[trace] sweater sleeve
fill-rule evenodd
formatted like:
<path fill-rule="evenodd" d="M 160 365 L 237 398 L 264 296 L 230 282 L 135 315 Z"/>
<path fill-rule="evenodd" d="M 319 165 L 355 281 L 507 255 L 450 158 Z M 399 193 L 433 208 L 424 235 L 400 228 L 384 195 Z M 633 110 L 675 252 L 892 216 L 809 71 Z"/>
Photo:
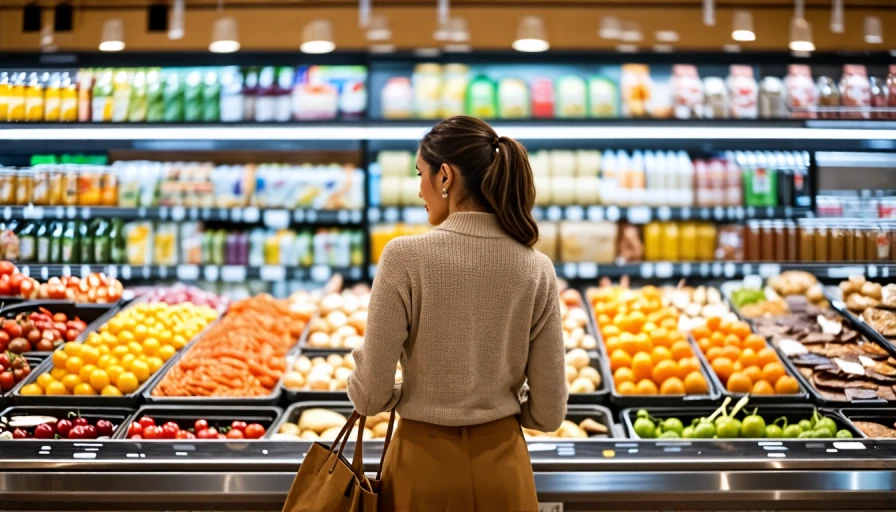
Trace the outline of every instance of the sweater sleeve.
<path fill-rule="evenodd" d="M 531 334 L 526 375 L 528 383 L 528 398 L 521 403 L 520 421 L 523 427 L 545 432 L 551 432 L 557 430 L 565 418 L 568 390 L 566 378 L 562 327 L 557 282 L 552 268 L 549 274 L 550 284 L 547 288 L 547 297 L 540 302 L 544 309 L 538 313 Z"/>
<path fill-rule="evenodd" d="M 411 315 L 410 284 L 405 266 L 409 262 L 397 253 L 393 241 L 384 250 L 381 258 L 377 276 L 373 284 L 369 306 L 364 343 L 352 353 L 355 363 L 355 369 L 348 379 L 348 395 L 358 413 L 367 416 L 372 416 L 395 407 L 401 395 L 401 384 L 395 381 L 396 367 L 409 333 Z"/>

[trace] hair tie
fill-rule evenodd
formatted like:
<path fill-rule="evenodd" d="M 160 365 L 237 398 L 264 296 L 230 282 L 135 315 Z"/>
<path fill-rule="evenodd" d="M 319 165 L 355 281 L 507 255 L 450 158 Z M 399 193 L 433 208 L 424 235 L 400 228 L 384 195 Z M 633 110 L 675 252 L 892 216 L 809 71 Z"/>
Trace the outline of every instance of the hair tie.
<path fill-rule="evenodd" d="M 495 148 L 496 152 L 499 152 L 500 149 L 499 148 L 500 137 L 498 136 L 496 136 L 493 141 L 492 144 Z"/>

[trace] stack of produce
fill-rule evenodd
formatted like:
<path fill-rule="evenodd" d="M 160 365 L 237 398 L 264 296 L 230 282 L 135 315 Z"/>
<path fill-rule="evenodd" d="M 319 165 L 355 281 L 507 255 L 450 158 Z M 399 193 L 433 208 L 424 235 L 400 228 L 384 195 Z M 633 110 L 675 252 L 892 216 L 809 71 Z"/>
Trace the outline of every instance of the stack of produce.
<path fill-rule="evenodd" d="M 700 365 L 684 333 L 678 329 L 678 310 L 663 306 L 661 292 L 651 285 L 638 290 L 631 290 L 624 284 L 616 287 L 606 286 L 588 291 L 588 297 L 593 307 L 609 360 L 617 393 L 624 395 L 700 395 L 708 393 L 709 387 Z"/>
<path fill-rule="evenodd" d="M 285 422 L 276 433 L 271 437 L 275 440 L 333 441 L 348 419 L 345 415 L 328 409 L 313 408 L 304 410 L 299 417 L 297 422 Z M 364 440 L 382 439 L 386 437 L 390 414 L 385 412 L 367 418 L 363 435 Z M 356 425 L 349 435 L 349 440 L 357 439 L 358 428 Z M 399 418 L 396 413 L 396 423 Z"/>
<path fill-rule="evenodd" d="M 689 332 L 698 326 L 705 325 L 709 317 L 721 317 L 728 321 L 734 321 L 738 318 L 730 310 L 727 303 L 723 300 L 720 291 L 713 287 L 700 286 L 696 287 L 681 286 L 675 287 L 667 286 L 662 289 L 662 298 L 664 307 L 673 307 L 679 311 L 678 329 L 685 332 Z"/>
<path fill-rule="evenodd" d="M 896 284 L 890 284 L 883 286 L 878 283 L 866 281 L 864 276 L 851 276 L 848 280 L 840 283 L 840 290 L 849 310 L 861 314 L 862 319 L 876 331 L 886 338 L 896 338 L 896 312 L 892 311 L 896 308 Z"/>
<path fill-rule="evenodd" d="M 8 315 L 0 327 L 0 352 L 7 351 L 17 354 L 34 351 L 47 352 L 55 350 L 64 342 L 74 341 L 87 328 L 87 324 L 78 318 L 71 319 L 64 313 L 52 313 L 41 306 L 38 311 L 30 312 L 23 312 L 13 315 Z"/>
<path fill-rule="evenodd" d="M 10 261 L 0 261 L 0 296 L 18 296 L 30 299 L 51 299 L 66 300 L 79 303 L 114 303 L 121 299 L 123 287 L 120 281 L 109 277 L 101 273 L 95 273 L 83 278 L 73 277 L 52 277 L 45 283 L 41 283 L 35 279 L 23 275 Z"/>
<path fill-rule="evenodd" d="M 69 342 L 52 354 L 53 368 L 50 372 L 39 375 L 34 383 L 22 386 L 21 395 L 90 395 L 119 396 L 133 393 L 194 337 L 218 316 L 217 312 L 206 306 L 196 306 L 187 303 L 171 306 L 161 303 L 139 303 L 118 313 L 96 332 L 91 332 L 83 343 Z"/>
<path fill-rule="evenodd" d="M 755 395 L 795 394 L 799 392 L 799 385 L 795 378 L 788 375 L 775 350 L 768 346 L 764 337 L 751 331 L 749 324 L 741 321 L 734 322 L 724 321 L 718 317 L 710 317 L 705 326 L 699 326 L 692 331 L 692 335 L 721 383 L 730 393 L 751 393 Z"/>
<path fill-rule="evenodd" d="M 260 439 L 266 432 L 265 426 L 257 423 L 248 424 L 243 421 L 233 421 L 229 424 L 211 424 L 205 419 L 197 420 L 184 429 L 177 422 L 168 421 L 161 425 L 157 425 L 155 419 L 149 416 L 143 416 L 131 423 L 128 427 L 126 438 L 132 440 L 172 440 L 176 439 L 225 440 Z"/>
<path fill-rule="evenodd" d="M 52 416 L 22 414 L 0 418 L 0 440 L 11 439 L 23 439 L 56 440 L 60 439 L 77 440 L 109 439 L 118 427 L 112 420 L 103 418 L 92 420 L 82 416 L 77 412 L 71 412 L 64 418 L 58 419 Z"/>
<path fill-rule="evenodd" d="M 5 352 L 0 349 L 0 395 L 4 394 L 14 388 L 18 382 L 22 381 L 32 372 L 28 362 L 24 357 L 12 352 Z"/>
<path fill-rule="evenodd" d="M 310 318 L 301 312 L 292 311 L 289 300 L 277 300 L 268 295 L 260 295 L 231 304 L 226 316 L 196 341 L 195 345 L 175 363 L 159 382 L 152 392 L 154 397 L 261 397 L 271 395 L 277 387 L 286 369 L 286 355 L 300 337 Z"/>
<path fill-rule="evenodd" d="M 581 294 L 576 289 L 566 289 L 560 293 L 560 303 L 564 345 L 567 350 L 576 349 L 595 350 L 598 346 L 595 337 L 588 333 L 588 314 L 585 309 Z"/>
<path fill-rule="evenodd" d="M 229 303 L 229 298 L 225 296 L 220 296 L 193 286 L 178 283 L 170 287 L 166 287 L 162 288 L 156 287 L 150 289 L 144 294 L 146 303 L 156 303 L 161 302 L 170 305 L 175 305 L 188 302 L 198 306 L 208 306 L 218 311 L 226 311 Z M 142 296 L 138 292 L 137 297 Z"/>
<path fill-rule="evenodd" d="M 332 293 L 324 297 L 316 305 L 320 315 L 310 322 L 307 343 L 308 348 L 321 349 L 355 349 L 361 345 L 366 328 L 367 318 L 367 310 L 370 298 L 370 290 L 363 289 L 359 290 L 345 290 L 340 294 Z"/>
<path fill-rule="evenodd" d="M 304 355 L 300 356 L 295 362 L 292 369 L 287 372 L 282 382 L 285 388 L 295 391 L 345 391 L 347 387 L 347 380 L 355 368 L 355 363 L 351 354 L 340 355 L 336 354 L 331 354 L 325 358 L 321 357 L 310 358 Z M 396 372 L 396 381 L 401 382 L 401 373 L 399 368 Z"/>

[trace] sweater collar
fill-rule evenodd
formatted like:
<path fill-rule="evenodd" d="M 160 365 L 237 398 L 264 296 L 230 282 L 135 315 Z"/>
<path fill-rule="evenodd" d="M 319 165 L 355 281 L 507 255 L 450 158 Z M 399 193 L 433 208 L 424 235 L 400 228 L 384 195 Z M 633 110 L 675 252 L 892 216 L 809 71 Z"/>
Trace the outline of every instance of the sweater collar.
<path fill-rule="evenodd" d="M 495 214 L 476 212 L 458 212 L 452 214 L 441 224 L 436 228 L 437 230 L 448 231 L 466 235 L 488 238 L 500 238 L 509 236 L 505 232 L 501 227 Z"/>

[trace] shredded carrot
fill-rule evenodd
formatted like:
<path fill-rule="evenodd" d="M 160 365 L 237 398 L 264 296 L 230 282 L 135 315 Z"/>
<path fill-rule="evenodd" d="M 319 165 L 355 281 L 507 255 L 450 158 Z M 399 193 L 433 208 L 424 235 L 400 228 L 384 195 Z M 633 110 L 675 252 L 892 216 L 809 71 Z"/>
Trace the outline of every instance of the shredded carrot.
<path fill-rule="evenodd" d="M 260 295 L 255 297 L 234 303 L 222 320 L 210 327 L 194 345 L 171 367 L 153 391 L 154 396 L 184 397 L 193 396 L 238 397 L 258 397 L 270 395 L 278 384 L 286 368 L 285 356 L 301 335 L 309 319 L 301 314 L 290 310 L 289 301 L 273 299 L 270 295 Z"/>

